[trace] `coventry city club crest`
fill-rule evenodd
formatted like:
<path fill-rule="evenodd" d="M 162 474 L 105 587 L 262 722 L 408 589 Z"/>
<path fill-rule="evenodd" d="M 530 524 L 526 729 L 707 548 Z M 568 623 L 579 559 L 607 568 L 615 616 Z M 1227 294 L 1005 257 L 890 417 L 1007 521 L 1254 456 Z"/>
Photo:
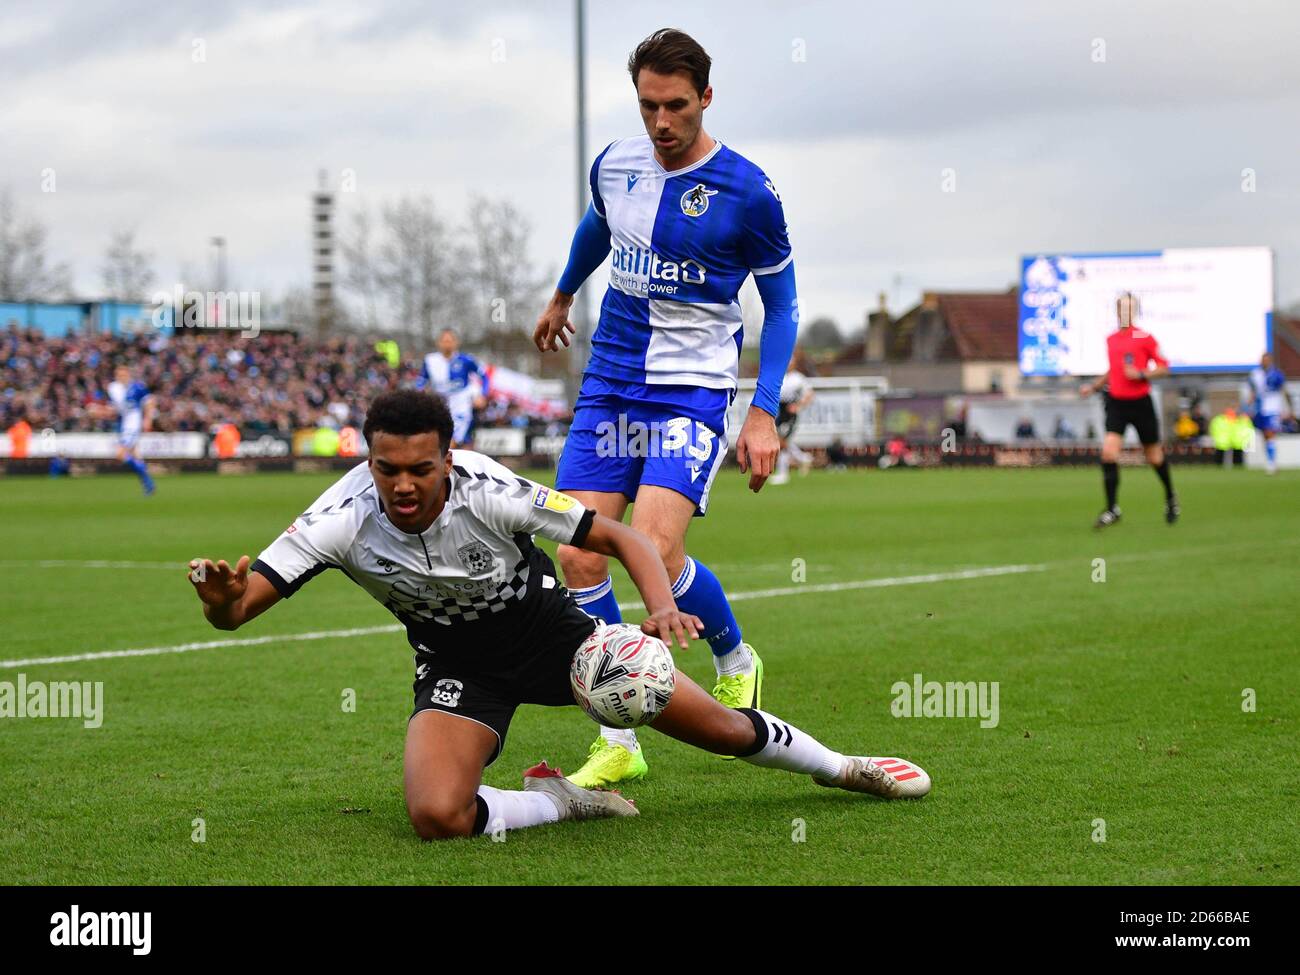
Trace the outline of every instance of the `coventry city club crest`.
<path fill-rule="evenodd" d="M 437 681 L 431 696 L 432 703 L 439 704 L 448 708 L 456 708 L 464 689 L 463 683 L 458 680 L 445 678 Z"/>
<path fill-rule="evenodd" d="M 682 212 L 688 216 L 698 217 L 704 214 L 709 206 L 709 197 L 717 194 L 718 190 L 709 190 L 701 183 L 686 191 L 681 197 L 680 204 Z"/>
<path fill-rule="evenodd" d="M 492 553 L 488 546 L 479 541 L 472 541 L 458 548 L 457 553 L 461 561 L 471 575 L 479 575 L 491 569 L 494 561 Z"/>

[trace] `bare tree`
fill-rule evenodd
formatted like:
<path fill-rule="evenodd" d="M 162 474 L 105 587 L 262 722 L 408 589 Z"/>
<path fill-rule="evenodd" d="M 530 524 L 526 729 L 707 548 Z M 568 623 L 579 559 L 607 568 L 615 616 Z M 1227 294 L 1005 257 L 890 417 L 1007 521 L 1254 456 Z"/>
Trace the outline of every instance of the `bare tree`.
<path fill-rule="evenodd" d="M 314 320 L 315 312 L 311 290 L 307 287 L 302 285 L 294 285 L 287 288 L 283 293 L 280 304 L 284 321 L 291 328 L 303 330 Z"/>
<path fill-rule="evenodd" d="M 112 233 L 101 270 L 106 297 L 121 301 L 144 301 L 155 278 L 151 265 L 152 256 L 136 249 L 133 230 L 120 230 Z"/>
<path fill-rule="evenodd" d="M 379 288 L 373 254 L 373 218 L 368 210 L 362 209 L 352 214 L 351 227 L 340 235 L 340 254 L 342 258 L 342 287 L 357 294 L 363 308 L 363 320 L 366 328 L 372 330 L 379 326 Z"/>
<path fill-rule="evenodd" d="M 406 197 L 380 206 L 377 218 L 366 208 L 354 214 L 342 238 L 340 282 L 345 293 L 358 300 L 367 329 L 405 333 L 427 343 L 444 327 L 455 327 L 469 344 L 487 343 L 492 350 L 505 354 L 529 328 L 543 297 L 544 280 L 528 257 L 530 226 L 510 201 L 472 197 L 460 223 L 443 217 L 428 197 Z"/>
<path fill-rule="evenodd" d="M 382 208 L 382 218 L 385 234 L 376 251 L 375 264 L 376 282 L 390 313 L 396 317 L 402 329 L 425 339 L 431 338 L 436 329 L 445 325 L 456 304 L 455 295 L 464 286 L 452 265 L 454 257 L 446 225 L 438 215 L 430 198 L 404 198 Z"/>
<path fill-rule="evenodd" d="M 47 228 L 35 219 L 24 220 L 18 211 L 10 190 L 6 187 L 0 194 L 0 300 L 24 301 L 69 297 L 72 290 L 70 267 L 66 262 L 49 266 L 46 255 Z"/>
<path fill-rule="evenodd" d="M 494 343 L 525 332 L 541 306 L 545 279 L 536 272 L 529 257 L 528 248 L 531 227 L 525 218 L 509 200 L 493 201 L 479 196 L 471 200 L 468 225 L 460 236 L 468 242 L 461 262 L 465 269 L 465 279 L 473 283 L 470 308 L 465 309 L 461 322 L 467 334 L 482 335 Z"/>

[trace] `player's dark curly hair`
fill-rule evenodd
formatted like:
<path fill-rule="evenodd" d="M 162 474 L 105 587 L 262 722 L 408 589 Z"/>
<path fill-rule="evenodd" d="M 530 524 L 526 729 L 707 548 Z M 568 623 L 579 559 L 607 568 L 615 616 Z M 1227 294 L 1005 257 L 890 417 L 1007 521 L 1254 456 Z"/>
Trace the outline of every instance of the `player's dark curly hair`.
<path fill-rule="evenodd" d="M 402 389 L 382 394 L 372 401 L 363 425 L 363 435 L 368 445 L 372 444 L 373 433 L 384 432 L 400 436 L 410 436 L 433 431 L 437 431 L 442 454 L 446 453 L 453 436 L 453 421 L 445 400 L 440 396 L 412 389 Z"/>
<path fill-rule="evenodd" d="M 673 28 L 662 28 L 643 40 L 632 53 L 628 62 L 628 69 L 635 88 L 641 68 L 648 68 L 658 74 L 669 75 L 679 72 L 685 72 L 690 76 L 698 95 L 702 97 L 709 84 L 711 59 L 700 44 L 683 31 Z"/>

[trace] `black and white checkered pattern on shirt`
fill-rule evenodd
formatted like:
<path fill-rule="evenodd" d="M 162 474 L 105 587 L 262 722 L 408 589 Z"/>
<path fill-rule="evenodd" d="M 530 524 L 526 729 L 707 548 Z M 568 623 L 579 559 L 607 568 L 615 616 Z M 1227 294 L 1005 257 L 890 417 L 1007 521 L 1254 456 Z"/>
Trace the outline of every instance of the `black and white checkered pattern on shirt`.
<path fill-rule="evenodd" d="M 399 616 L 411 616 L 421 622 L 434 622 L 450 626 L 461 621 L 473 622 L 488 614 L 499 613 L 507 608 L 510 599 L 522 600 L 526 594 L 530 572 L 527 559 L 522 559 L 513 569 L 512 576 L 493 593 L 473 596 L 459 596 L 414 601 L 404 606 L 389 605 Z"/>

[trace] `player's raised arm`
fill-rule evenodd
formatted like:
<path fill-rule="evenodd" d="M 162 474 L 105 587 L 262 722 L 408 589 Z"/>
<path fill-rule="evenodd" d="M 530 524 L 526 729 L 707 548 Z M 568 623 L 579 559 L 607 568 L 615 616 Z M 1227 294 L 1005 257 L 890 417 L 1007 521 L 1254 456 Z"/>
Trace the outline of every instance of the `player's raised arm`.
<path fill-rule="evenodd" d="M 203 605 L 204 617 L 217 629 L 233 630 L 262 613 L 281 599 L 281 595 L 263 574 L 256 572 L 249 574 L 250 558 L 246 555 L 239 559 L 233 570 L 225 560 L 195 559 L 188 564 L 187 575 Z"/>
<path fill-rule="evenodd" d="M 649 538 L 640 532 L 612 519 L 595 514 L 585 537 L 577 547 L 616 558 L 622 563 L 642 597 L 649 615 L 641 626 L 643 632 L 660 638 L 671 644 L 674 637 L 683 649 L 687 648 L 689 639 L 697 637 L 703 625 L 697 616 L 680 612 L 672 596 L 670 583 L 659 552 Z"/>

